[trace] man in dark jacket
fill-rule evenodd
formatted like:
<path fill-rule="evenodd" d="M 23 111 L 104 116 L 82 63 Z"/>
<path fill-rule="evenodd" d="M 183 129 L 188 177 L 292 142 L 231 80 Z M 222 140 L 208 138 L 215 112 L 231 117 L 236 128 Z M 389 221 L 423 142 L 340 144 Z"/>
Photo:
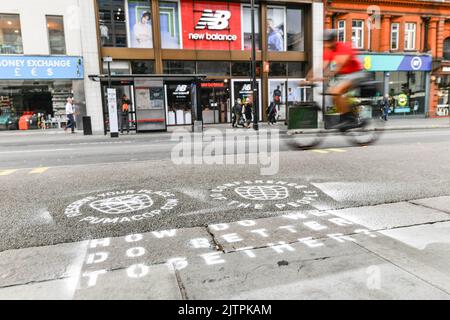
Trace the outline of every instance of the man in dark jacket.
<path fill-rule="evenodd" d="M 385 94 L 381 102 L 382 114 L 382 116 L 383 120 L 387 121 L 388 119 L 388 115 L 390 111 L 390 101 L 389 94 Z"/>
<path fill-rule="evenodd" d="M 242 116 L 242 108 L 241 99 L 238 98 L 232 109 L 232 117 L 233 115 L 232 126 L 234 127 L 238 127 Z"/>
<path fill-rule="evenodd" d="M 119 108 L 120 122 L 120 126 L 121 134 L 123 134 L 123 128 L 124 124 L 126 125 L 127 133 L 128 135 L 130 130 L 129 119 L 129 114 L 131 106 L 131 102 L 127 95 L 125 93 L 122 97 L 121 102 Z"/>

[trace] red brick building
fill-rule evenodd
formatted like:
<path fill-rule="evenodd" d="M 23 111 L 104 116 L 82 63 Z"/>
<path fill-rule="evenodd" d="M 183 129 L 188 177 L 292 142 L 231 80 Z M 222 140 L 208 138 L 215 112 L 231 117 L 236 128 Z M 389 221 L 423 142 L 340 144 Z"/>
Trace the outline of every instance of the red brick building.
<path fill-rule="evenodd" d="M 448 88 L 450 81 L 450 0 L 377 0 L 373 1 L 365 0 L 325 0 L 325 28 L 331 28 L 338 29 L 341 40 L 352 42 L 354 47 L 361 51 L 361 57 L 367 71 L 373 72 L 375 78 L 384 82 L 386 91 L 395 97 L 404 94 L 408 95 L 408 105 L 396 106 L 396 115 L 423 115 L 432 117 L 437 116 L 448 115 L 449 104 Z"/>

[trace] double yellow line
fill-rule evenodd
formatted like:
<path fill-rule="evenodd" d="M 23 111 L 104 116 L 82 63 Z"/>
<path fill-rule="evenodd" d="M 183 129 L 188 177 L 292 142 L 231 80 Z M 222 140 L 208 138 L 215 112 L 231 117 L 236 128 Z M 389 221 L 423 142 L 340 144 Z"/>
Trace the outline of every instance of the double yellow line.
<path fill-rule="evenodd" d="M 47 171 L 48 171 L 49 167 L 37 167 L 39 168 L 34 168 L 29 171 L 28 174 L 41 174 Z M 0 176 L 8 176 L 20 170 L 18 169 L 2 169 L 4 170 L 0 170 Z"/>
<path fill-rule="evenodd" d="M 331 152 L 342 153 L 348 152 L 346 151 L 348 150 L 334 148 L 331 148 L 327 149 L 315 149 L 310 151 L 322 154 L 327 154 Z"/>

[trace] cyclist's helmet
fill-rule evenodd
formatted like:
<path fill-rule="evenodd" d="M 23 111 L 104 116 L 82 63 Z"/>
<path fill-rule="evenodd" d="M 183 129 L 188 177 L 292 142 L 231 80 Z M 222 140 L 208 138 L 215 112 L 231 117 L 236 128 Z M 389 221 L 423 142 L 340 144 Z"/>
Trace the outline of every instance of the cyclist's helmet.
<path fill-rule="evenodd" d="M 338 37 L 338 31 L 335 29 L 327 29 L 329 30 L 325 30 L 323 36 L 323 41 L 337 41 Z"/>

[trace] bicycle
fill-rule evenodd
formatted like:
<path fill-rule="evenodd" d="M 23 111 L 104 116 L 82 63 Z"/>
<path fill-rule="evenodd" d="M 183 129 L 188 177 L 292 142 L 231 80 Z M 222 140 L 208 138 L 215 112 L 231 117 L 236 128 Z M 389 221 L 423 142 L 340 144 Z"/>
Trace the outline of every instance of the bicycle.
<path fill-rule="evenodd" d="M 375 143 L 380 137 L 384 129 L 385 122 L 381 118 L 381 111 L 374 99 L 378 94 L 380 97 L 380 91 L 381 82 L 375 81 L 362 81 L 356 86 L 352 88 L 350 92 L 346 95 L 351 103 L 351 108 L 356 121 L 353 125 L 339 129 L 329 128 L 326 124 L 324 129 L 300 129 L 288 130 L 288 135 L 293 136 L 289 143 L 300 149 L 309 149 L 317 146 L 322 143 L 326 135 L 333 133 L 339 133 L 345 136 L 352 145 L 363 146 Z M 327 114 L 324 111 L 314 100 L 303 103 L 303 107 L 308 107 L 319 115 L 321 111 L 324 121 Z M 365 108 L 369 110 L 370 116 L 363 116 Z M 309 87 L 316 87 L 318 84 L 308 84 Z M 329 93 L 322 93 L 322 95 L 331 96 Z"/>

